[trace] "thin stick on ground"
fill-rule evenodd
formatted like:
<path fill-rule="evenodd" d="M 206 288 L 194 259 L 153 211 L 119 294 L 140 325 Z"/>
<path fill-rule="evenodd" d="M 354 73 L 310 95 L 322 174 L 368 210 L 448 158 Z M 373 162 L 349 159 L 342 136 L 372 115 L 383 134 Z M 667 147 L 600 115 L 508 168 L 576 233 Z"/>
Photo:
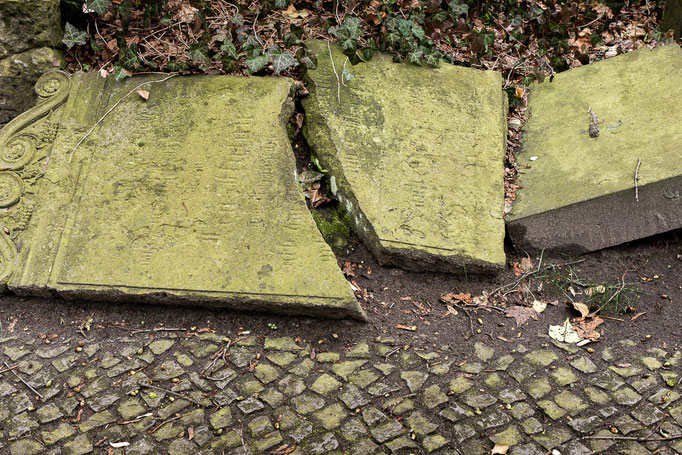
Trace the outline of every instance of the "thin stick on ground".
<path fill-rule="evenodd" d="M 140 84 L 127 93 L 116 102 L 93 126 L 79 141 L 70 152 L 68 162 L 70 163 L 72 159 L 73 154 L 75 151 L 104 119 L 126 98 L 137 90 L 144 86 L 148 84 L 164 82 L 178 74 L 172 72 L 169 76 L 159 80 L 152 81 L 148 81 Z"/>
<path fill-rule="evenodd" d="M 159 387 L 147 384 L 140 384 L 141 387 L 154 389 L 177 397 L 191 402 L 199 406 L 204 407 L 204 404 L 201 403 L 191 398 L 164 388 Z"/>
<path fill-rule="evenodd" d="M 476 335 L 475 334 L 474 328 L 473 319 L 469 312 L 464 306 L 454 303 L 450 303 L 450 304 L 459 309 L 468 317 L 470 325 L 471 335 L 472 336 Z"/>
<path fill-rule="evenodd" d="M 4 362 L 5 367 L 15 376 L 27 387 L 41 399 L 43 399 L 43 396 L 35 389 L 30 385 L 13 370 L 13 367 L 9 367 L 11 366 L 6 362 Z"/>
<path fill-rule="evenodd" d="M 335 67 L 335 65 L 329 41 L 327 41 L 327 45 L 329 53 L 331 63 L 335 76 L 337 80 L 337 97 L 339 104 L 341 103 L 340 96 L 341 81 Z"/>
<path fill-rule="evenodd" d="M 152 434 L 168 423 L 179 419 L 184 416 L 178 414 L 178 415 L 164 421 L 156 427 L 153 429 L 148 431 L 149 434 Z"/>
<path fill-rule="evenodd" d="M 642 157 L 640 156 L 638 161 L 637 159 L 637 166 L 635 169 L 635 201 L 639 202 L 639 166 L 641 166 L 642 162 Z"/>
<path fill-rule="evenodd" d="M 4 369 L 0 369 L 0 374 L 13 370 L 19 367 L 18 363 L 17 365 L 12 366 Z"/>
<path fill-rule="evenodd" d="M 185 328 L 155 328 L 153 329 L 137 329 L 131 330 L 131 334 L 136 334 L 140 333 L 153 332 L 176 331 L 187 331 L 187 329 Z"/>
<path fill-rule="evenodd" d="M 582 439 L 605 440 L 622 440 L 645 441 L 669 441 L 673 440 L 682 439 L 682 434 L 674 436 L 666 437 L 640 437 L 618 436 L 583 436 Z"/>

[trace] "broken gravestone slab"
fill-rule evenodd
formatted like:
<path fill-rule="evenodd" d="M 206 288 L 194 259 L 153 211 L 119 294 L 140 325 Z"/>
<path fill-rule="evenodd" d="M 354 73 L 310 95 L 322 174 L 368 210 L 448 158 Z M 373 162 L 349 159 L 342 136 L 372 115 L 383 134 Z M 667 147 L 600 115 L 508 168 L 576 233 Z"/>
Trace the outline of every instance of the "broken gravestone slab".
<path fill-rule="evenodd" d="M 381 263 L 417 270 L 476 271 L 495 270 L 505 265 L 503 212 L 504 208 L 503 166 L 506 140 L 506 97 L 501 89 L 502 80 L 499 73 L 446 65 L 436 69 L 393 63 L 389 55 L 376 55 L 370 62 L 351 66 L 338 46 L 322 41 L 308 41 L 307 46 L 318 54 L 318 67 L 306 74 L 310 96 L 302 101 L 306 111 L 305 136 L 323 167 L 329 171 L 331 190 L 346 208 L 359 235 Z M 342 75 L 349 71 L 353 77 L 350 81 Z"/>
<path fill-rule="evenodd" d="M 154 83 L 162 77 L 134 78 L 119 82 L 99 77 L 97 73 L 68 75 L 56 71 L 43 76 L 36 87 L 41 99 L 37 107 L 21 115 L 0 131 L 0 215 L 0 250 L 2 257 L 0 274 L 10 289 L 20 294 L 126 301 L 174 302 L 250 310 L 364 319 L 363 313 L 341 273 L 332 252 L 319 235 L 296 181 L 294 158 L 286 132 L 286 124 L 294 107 L 289 93 L 293 82 L 285 78 L 177 77 Z M 148 100 L 134 91 L 139 88 Z"/>
<path fill-rule="evenodd" d="M 676 44 L 652 49 L 645 48 L 617 57 L 560 73 L 552 81 L 533 86 L 529 103 L 532 115 L 526 125 L 523 147 L 516 160 L 522 168 L 519 182 L 521 186 L 508 221 L 509 234 L 516 248 L 527 251 L 550 250 L 577 253 L 597 250 L 682 227 L 682 58 L 682 50 Z M 596 128 L 589 110 L 596 115 Z"/>

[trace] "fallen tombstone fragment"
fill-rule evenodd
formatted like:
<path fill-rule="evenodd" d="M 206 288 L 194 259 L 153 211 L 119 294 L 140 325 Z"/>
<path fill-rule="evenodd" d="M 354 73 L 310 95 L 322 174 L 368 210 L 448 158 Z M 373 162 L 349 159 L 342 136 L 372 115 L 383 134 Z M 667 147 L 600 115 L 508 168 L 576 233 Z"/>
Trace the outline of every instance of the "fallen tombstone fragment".
<path fill-rule="evenodd" d="M 532 115 L 527 123 L 522 150 L 517 157 L 520 173 L 518 183 L 521 187 L 507 222 L 510 237 L 516 248 L 525 251 L 551 250 L 572 253 L 589 252 L 676 229 L 682 227 L 682 130 L 682 49 L 674 44 L 653 49 L 643 48 L 630 53 L 557 74 L 552 83 L 547 81 L 532 88 L 529 104 Z M 596 118 L 599 128 L 594 128 Z"/>
<path fill-rule="evenodd" d="M 9 289 L 19 294 L 110 300 L 178 303 L 334 317 L 365 318 L 329 247 L 322 240 L 298 187 L 294 158 L 285 128 L 293 108 L 290 78 L 191 77 L 151 76 L 117 82 L 94 73 L 69 75 L 55 71 L 42 77 L 36 86 L 42 102 L 0 130 L 0 205 L 6 209 L 0 215 L 0 276 Z"/>
<path fill-rule="evenodd" d="M 500 89 L 501 77 L 499 73 L 444 64 L 438 69 L 393 63 L 389 55 L 377 55 L 369 62 L 351 66 L 340 47 L 324 41 L 308 41 L 306 45 L 318 55 L 318 67 L 306 73 L 310 96 L 302 100 L 306 113 L 304 135 L 323 167 L 329 171 L 331 190 L 348 212 L 359 235 L 381 263 L 414 270 L 485 271 L 500 269 L 505 266 L 503 213 L 504 207 L 503 169 L 506 139 L 506 97 Z"/>

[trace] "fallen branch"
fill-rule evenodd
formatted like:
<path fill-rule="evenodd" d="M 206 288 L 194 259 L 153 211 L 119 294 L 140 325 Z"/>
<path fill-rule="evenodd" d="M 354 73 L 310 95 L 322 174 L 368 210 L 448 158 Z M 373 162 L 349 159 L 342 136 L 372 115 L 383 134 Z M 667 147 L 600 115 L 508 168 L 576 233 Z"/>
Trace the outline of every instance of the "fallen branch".
<path fill-rule="evenodd" d="M 186 396 L 179 393 L 174 392 L 170 390 L 152 385 L 146 384 L 140 384 L 141 387 L 154 389 L 177 397 L 191 402 L 199 406 L 204 407 L 205 405 L 191 398 Z"/>
<path fill-rule="evenodd" d="M 43 399 L 43 396 L 35 389 L 30 385 L 15 372 L 14 369 L 16 367 L 10 367 L 10 365 L 6 362 L 4 362 L 4 364 L 7 369 L 6 371 L 10 371 L 12 373 L 27 387 L 41 399 Z"/>
<path fill-rule="evenodd" d="M 17 365 L 12 366 L 2 370 L 0 370 L 0 374 L 13 370 L 19 367 L 18 363 Z"/>
<path fill-rule="evenodd" d="M 682 434 L 674 436 L 668 437 L 656 437 L 652 438 L 648 437 L 640 437 L 618 436 L 583 436 L 582 439 L 607 440 L 620 440 L 647 441 L 669 441 L 673 440 L 682 439 Z"/>
<path fill-rule="evenodd" d="M 144 86 L 148 84 L 165 82 L 167 80 L 177 75 L 176 73 L 172 73 L 167 77 L 160 80 L 150 81 L 145 82 L 140 84 L 127 93 L 122 97 L 107 111 L 79 141 L 70 152 L 68 161 L 70 164 L 74 152 L 104 119 L 126 98 L 137 90 Z"/>

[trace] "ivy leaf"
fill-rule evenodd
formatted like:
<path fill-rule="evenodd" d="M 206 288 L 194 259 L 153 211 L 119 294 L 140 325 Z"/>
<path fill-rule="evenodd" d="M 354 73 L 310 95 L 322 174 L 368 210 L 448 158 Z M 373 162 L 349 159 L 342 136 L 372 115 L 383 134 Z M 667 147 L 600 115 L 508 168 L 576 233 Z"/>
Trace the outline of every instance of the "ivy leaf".
<path fill-rule="evenodd" d="M 111 0 L 87 0 L 87 9 L 91 10 L 100 16 L 105 15 L 108 11 L 111 4 Z"/>
<path fill-rule="evenodd" d="M 275 7 L 278 8 L 282 8 L 286 7 L 289 1 L 290 0 L 275 0 Z"/>
<path fill-rule="evenodd" d="M 235 46 L 232 40 L 228 39 L 220 46 L 220 50 L 226 53 L 227 56 L 233 59 L 238 59 L 239 57 Z"/>
<path fill-rule="evenodd" d="M 332 31 L 330 28 L 330 33 L 334 34 L 338 39 L 341 46 L 344 50 L 354 50 L 357 46 L 357 39 L 364 33 L 360 25 L 360 19 L 353 16 L 347 16 L 342 26 L 338 27 Z"/>
<path fill-rule="evenodd" d="M 267 55 L 271 58 L 275 76 L 285 70 L 299 65 L 292 53 L 283 50 L 277 47 L 273 47 L 268 51 Z"/>
<path fill-rule="evenodd" d="M 242 50 L 247 51 L 259 49 L 261 48 L 261 45 L 258 39 L 255 35 L 249 35 L 246 39 L 246 40 L 242 45 Z"/>
<path fill-rule="evenodd" d="M 349 71 L 348 69 L 344 67 L 342 73 L 342 77 L 345 82 L 352 80 L 354 77 Z"/>
<path fill-rule="evenodd" d="M 425 33 L 421 26 L 420 27 L 417 23 L 413 23 L 412 28 L 412 33 L 414 37 L 421 41 L 422 39 L 425 35 Z"/>
<path fill-rule="evenodd" d="M 236 13 L 230 20 L 233 24 L 237 26 L 241 26 L 244 24 L 244 20 L 242 15 L 240 13 Z"/>
<path fill-rule="evenodd" d="M 87 40 L 87 33 L 78 29 L 68 22 L 66 22 L 65 26 L 65 30 L 62 41 L 67 47 L 67 49 L 71 49 L 75 44 L 82 45 L 86 44 Z"/>
<path fill-rule="evenodd" d="M 139 59 L 137 53 L 137 44 L 131 44 L 128 46 L 119 46 L 120 49 L 119 54 L 119 61 L 122 67 L 132 70 L 136 68 L 139 64 Z"/>
<path fill-rule="evenodd" d="M 414 48 L 408 55 L 410 62 L 421 66 L 422 62 L 421 61 L 424 54 L 421 48 Z"/>
<path fill-rule="evenodd" d="M 469 10 L 469 7 L 467 3 L 461 3 L 457 0 L 452 0 L 448 5 L 454 17 L 458 19 L 460 16 L 467 15 Z"/>
<path fill-rule="evenodd" d="M 205 44 L 199 43 L 195 43 L 190 45 L 190 50 L 188 53 L 189 58 L 194 61 L 198 61 L 206 63 L 210 61 L 208 54 L 208 50 Z"/>
<path fill-rule="evenodd" d="M 247 67 L 247 71 L 251 74 L 253 74 L 263 69 L 269 60 L 259 52 L 261 51 L 254 49 L 250 55 L 246 58 L 245 63 Z"/>
<path fill-rule="evenodd" d="M 118 12 L 124 25 L 127 25 L 130 19 L 131 11 L 132 13 L 132 8 L 131 1 L 129 0 L 124 0 L 118 7 Z"/>

